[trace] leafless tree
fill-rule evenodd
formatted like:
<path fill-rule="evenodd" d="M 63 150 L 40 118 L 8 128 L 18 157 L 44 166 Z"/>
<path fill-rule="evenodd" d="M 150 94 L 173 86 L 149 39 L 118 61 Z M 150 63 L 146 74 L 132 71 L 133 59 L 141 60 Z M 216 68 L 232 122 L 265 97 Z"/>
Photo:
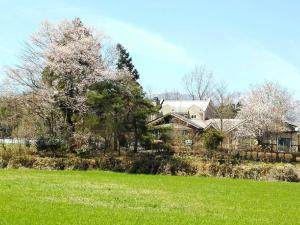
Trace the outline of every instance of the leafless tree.
<path fill-rule="evenodd" d="M 160 99 L 171 100 L 182 100 L 187 99 L 187 96 L 186 96 L 177 90 L 175 89 L 171 91 L 166 90 L 165 92 L 159 94 L 158 96 Z"/>
<path fill-rule="evenodd" d="M 205 66 L 195 66 L 194 70 L 191 72 L 185 75 L 182 79 L 183 85 L 185 89 L 193 100 L 199 99 L 200 100 L 205 100 L 211 97 L 212 92 L 213 80 L 213 75 L 212 71 L 207 70 Z"/>
<path fill-rule="evenodd" d="M 224 123 L 226 123 L 226 119 L 230 119 L 234 118 L 236 114 L 237 108 L 236 106 L 239 98 L 239 94 L 235 92 L 231 92 L 229 91 L 227 86 L 228 86 L 225 82 L 221 82 L 218 84 L 216 84 L 214 91 L 212 95 L 212 99 L 214 106 L 214 112 L 215 118 L 217 118 L 216 124 L 221 132 L 223 132 L 224 128 L 227 124 Z"/>

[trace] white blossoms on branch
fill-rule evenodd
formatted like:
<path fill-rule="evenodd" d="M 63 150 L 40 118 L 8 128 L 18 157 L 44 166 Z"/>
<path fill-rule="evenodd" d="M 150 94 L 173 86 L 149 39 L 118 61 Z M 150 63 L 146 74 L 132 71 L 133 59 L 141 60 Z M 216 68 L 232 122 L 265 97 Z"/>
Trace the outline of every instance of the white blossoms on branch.
<path fill-rule="evenodd" d="M 270 82 L 267 82 L 262 85 L 254 87 L 244 98 L 242 103 L 242 107 L 237 117 L 245 121 L 238 131 L 238 136 L 248 136 L 253 137 L 259 139 L 265 134 L 269 132 L 276 132 L 281 131 L 284 127 L 284 123 L 288 121 L 293 121 L 295 113 L 296 105 L 291 96 L 289 92 L 278 85 Z"/>
<path fill-rule="evenodd" d="M 108 69 L 101 56 L 101 43 L 103 36 L 95 33 L 92 29 L 85 27 L 79 19 L 71 21 L 64 21 L 57 25 L 51 24 L 47 21 L 43 23 L 40 30 L 32 35 L 31 42 L 26 46 L 26 50 L 22 58 L 21 64 L 16 68 L 9 68 L 8 75 L 20 85 L 21 89 L 35 93 L 48 102 L 59 101 L 64 103 L 65 107 L 69 107 L 79 112 L 85 110 L 85 94 L 89 86 L 95 82 L 107 79 L 114 79 L 115 72 Z"/>

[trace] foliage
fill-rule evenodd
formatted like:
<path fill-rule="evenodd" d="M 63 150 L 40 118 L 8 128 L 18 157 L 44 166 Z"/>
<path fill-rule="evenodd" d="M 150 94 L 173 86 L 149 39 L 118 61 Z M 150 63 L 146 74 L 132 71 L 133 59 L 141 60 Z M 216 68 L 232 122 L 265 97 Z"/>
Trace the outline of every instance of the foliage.
<path fill-rule="evenodd" d="M 132 61 L 132 59 L 127 51 L 121 44 L 117 44 L 117 47 L 116 45 L 118 55 L 117 68 L 119 70 L 125 70 L 127 71 L 133 76 L 134 80 L 140 79 L 139 78 L 139 74 L 137 70 L 133 64 Z"/>
<path fill-rule="evenodd" d="M 18 122 L 19 124 L 21 119 L 24 112 L 24 110 L 20 105 L 20 99 L 16 96 L 4 96 L 0 98 L 0 134 L 1 138 L 13 137 L 13 132 L 18 126 Z"/>
<path fill-rule="evenodd" d="M 68 149 L 68 145 L 62 140 L 58 138 L 52 137 L 39 137 L 36 142 L 36 148 L 38 152 L 47 152 L 47 151 L 55 153 L 56 152 L 64 152 Z"/>
<path fill-rule="evenodd" d="M 70 152 L 82 154 L 99 148 L 100 142 L 104 140 L 105 148 L 120 149 L 120 146 L 133 147 L 136 152 L 139 143 L 147 132 L 146 121 L 149 114 L 153 112 L 153 106 L 145 97 L 142 87 L 135 81 L 140 77 L 126 49 L 121 44 L 116 45 L 118 61 L 116 66 L 112 67 L 105 61 L 108 56 L 102 57 L 103 42 L 102 37 L 82 23 L 80 19 L 77 18 L 71 21 L 66 20 L 56 25 L 44 21 L 40 30 L 32 35 L 31 41 L 27 45 L 19 65 L 8 69 L 7 74 L 20 88 L 25 93 L 18 95 L 26 107 L 25 111 L 20 113 L 21 120 L 12 120 L 15 124 L 1 126 L 10 133 L 16 128 L 14 135 L 34 139 L 41 137 L 46 137 L 38 140 L 38 150 L 59 148 L 56 151 L 62 151 L 57 139 L 67 144 Z M 16 114 L 9 115 L 4 104 L 2 110 L 0 105 L 0 116 L 10 118 Z"/>
<path fill-rule="evenodd" d="M 143 140 L 144 135 L 147 135 L 147 131 L 146 120 L 150 114 L 154 112 L 155 109 L 151 102 L 150 102 L 144 98 L 144 94 L 141 87 L 133 81 L 124 78 L 113 82 L 109 81 L 97 83 L 93 86 L 88 94 L 88 102 L 91 109 L 91 113 L 84 123 L 89 124 L 88 126 L 92 132 L 97 133 L 104 138 L 106 149 L 112 146 L 116 151 L 121 146 L 128 146 L 133 144 L 135 152 L 137 149 L 138 143 Z"/>
<path fill-rule="evenodd" d="M 218 131 L 214 129 L 209 129 L 205 131 L 203 135 L 203 142 L 205 147 L 210 150 L 216 149 L 223 140 L 223 135 Z"/>
<path fill-rule="evenodd" d="M 204 163 L 199 165 L 198 174 L 204 176 L 214 176 L 231 178 L 248 179 L 260 180 L 264 180 L 275 181 L 273 180 L 282 181 L 295 182 L 299 182 L 299 178 L 296 172 L 294 167 L 287 165 L 280 166 L 269 164 L 250 164 L 240 165 L 226 164 L 228 163 L 223 164 L 213 162 L 209 163 Z"/>
<path fill-rule="evenodd" d="M 294 121 L 295 109 L 296 104 L 288 91 L 277 84 L 269 82 L 263 84 L 255 87 L 250 90 L 250 91 L 245 97 L 242 103 L 242 107 L 238 114 L 238 118 L 242 119 L 244 121 L 242 126 L 240 126 L 238 134 L 240 136 L 246 136 L 256 138 L 261 146 L 263 137 L 268 133 L 273 132 L 279 132 L 284 131 L 285 127 L 284 123 L 287 121 Z"/>
<path fill-rule="evenodd" d="M 74 147 L 72 142 L 75 129 L 75 125 L 73 119 L 75 115 L 84 113 L 88 110 L 86 104 L 86 93 L 89 87 L 96 82 L 108 79 L 113 79 L 114 74 L 106 68 L 101 55 L 101 37 L 81 22 L 79 18 L 69 21 L 64 21 L 56 25 L 44 22 L 40 30 L 32 35 L 31 41 L 27 45 L 19 65 L 8 69 L 7 74 L 19 86 L 21 90 L 25 91 L 26 103 L 32 108 L 31 113 L 40 117 L 48 129 L 45 132 L 45 136 L 53 136 L 65 139 L 72 151 Z"/>

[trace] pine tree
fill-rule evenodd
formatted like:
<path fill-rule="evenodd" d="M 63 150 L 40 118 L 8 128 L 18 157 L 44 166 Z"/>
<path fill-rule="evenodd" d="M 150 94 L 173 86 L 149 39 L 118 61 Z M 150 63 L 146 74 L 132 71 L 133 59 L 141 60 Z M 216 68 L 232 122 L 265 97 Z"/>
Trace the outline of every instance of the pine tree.
<path fill-rule="evenodd" d="M 117 69 L 120 70 L 124 69 L 126 68 L 134 78 L 134 80 L 140 79 L 139 78 L 139 74 L 137 70 L 134 66 L 132 62 L 132 59 L 127 51 L 121 44 L 117 44 L 116 49 L 117 47 L 118 54 L 119 58 L 118 56 Z"/>

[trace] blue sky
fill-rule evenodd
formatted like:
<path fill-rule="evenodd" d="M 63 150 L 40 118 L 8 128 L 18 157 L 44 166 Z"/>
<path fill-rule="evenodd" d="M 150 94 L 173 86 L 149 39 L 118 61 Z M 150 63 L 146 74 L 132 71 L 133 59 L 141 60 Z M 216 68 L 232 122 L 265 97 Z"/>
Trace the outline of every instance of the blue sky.
<path fill-rule="evenodd" d="M 1 0 L 0 5 L 0 23 L 1 27 L 0 44 L 0 67 L 18 63 L 18 56 L 21 52 L 24 42 L 29 39 L 31 33 L 37 30 L 41 21 L 46 19 L 57 22 L 63 19 L 71 19 L 79 16 L 86 24 L 103 31 L 115 41 L 123 44 L 128 50 L 132 56 L 135 64 L 141 75 L 141 83 L 147 89 L 151 88 L 153 92 L 177 89 L 182 90 L 181 77 L 186 73 L 193 69 L 194 65 L 204 65 L 214 72 L 216 79 L 227 82 L 231 90 L 245 91 L 250 85 L 262 82 L 266 80 L 273 80 L 290 89 L 300 100 L 300 12 L 300 1 L 259 0 L 253 1 L 228 0 L 202 1 L 198 0 L 175 1 L 168 0 L 162 1 L 156 0 L 148 1 L 128 0 L 120 1 L 114 0 L 108 1 L 48 0 L 13 0 L 7 1 Z"/>

